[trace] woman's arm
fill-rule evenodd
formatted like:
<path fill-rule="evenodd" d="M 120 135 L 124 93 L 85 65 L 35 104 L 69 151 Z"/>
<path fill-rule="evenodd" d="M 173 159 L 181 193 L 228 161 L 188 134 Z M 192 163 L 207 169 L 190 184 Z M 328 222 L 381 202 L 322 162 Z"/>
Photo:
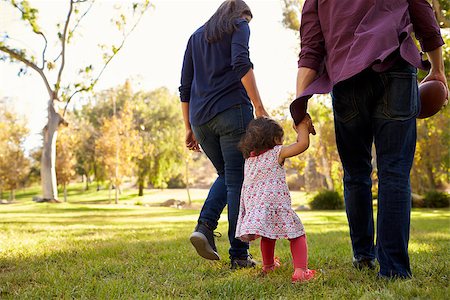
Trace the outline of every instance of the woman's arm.
<path fill-rule="evenodd" d="M 199 145 L 193 133 L 189 119 L 189 102 L 181 102 L 182 112 L 185 129 L 186 133 L 185 134 L 185 144 L 188 149 L 197 152 L 201 152 L 200 149 Z"/>
<path fill-rule="evenodd" d="M 231 52 L 231 64 L 235 72 L 240 79 L 255 109 L 255 113 L 257 117 L 262 116 L 268 116 L 263 105 L 256 83 L 255 76 L 253 70 L 253 65 L 250 60 L 249 55 L 249 46 L 250 30 L 247 21 L 241 20 L 237 26 L 238 26 L 232 37 Z"/>
<path fill-rule="evenodd" d="M 257 117 L 264 116 L 268 116 L 268 114 L 265 109 L 263 104 L 257 87 L 253 69 L 249 69 L 247 73 L 240 79 L 255 109 L 255 113 Z"/>

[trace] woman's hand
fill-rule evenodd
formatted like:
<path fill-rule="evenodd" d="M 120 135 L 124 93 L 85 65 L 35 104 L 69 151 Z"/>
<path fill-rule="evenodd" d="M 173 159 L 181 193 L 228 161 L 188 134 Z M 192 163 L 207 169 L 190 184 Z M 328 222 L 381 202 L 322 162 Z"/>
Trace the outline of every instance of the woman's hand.
<path fill-rule="evenodd" d="M 201 152 L 200 147 L 197 141 L 196 140 L 194 135 L 191 129 L 187 130 L 186 129 L 185 141 L 186 147 L 190 150 L 194 151 L 195 152 Z"/>
<path fill-rule="evenodd" d="M 268 114 L 263 106 L 259 106 L 261 107 L 255 107 L 255 113 L 256 117 L 259 117 L 264 116 L 269 117 L 269 114 Z"/>

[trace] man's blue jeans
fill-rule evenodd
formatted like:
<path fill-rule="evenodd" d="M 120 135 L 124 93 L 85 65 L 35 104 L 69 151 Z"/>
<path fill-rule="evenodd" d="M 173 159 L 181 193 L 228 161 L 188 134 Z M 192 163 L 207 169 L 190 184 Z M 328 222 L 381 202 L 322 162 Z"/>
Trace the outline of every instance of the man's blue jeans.
<path fill-rule="evenodd" d="M 211 187 L 208 195 L 202 208 L 199 218 L 199 222 L 203 222 L 208 224 L 210 228 L 215 229 L 221 214 L 226 205 L 228 205 L 228 221 L 229 225 L 228 234 L 230 245 L 229 255 L 233 258 L 240 258 L 247 257 L 248 253 L 249 245 L 235 238 L 236 225 L 239 212 L 241 188 L 243 181 L 243 174 L 244 158 L 237 146 L 249 123 L 253 118 L 253 109 L 251 105 L 240 104 L 232 107 L 219 114 L 205 124 L 198 126 L 193 126 L 193 132 L 202 149 L 217 170 L 218 177 Z"/>
<path fill-rule="evenodd" d="M 411 204 L 410 172 L 414 156 L 416 139 L 416 119 L 419 109 L 419 103 L 416 69 L 402 60 L 385 72 L 377 73 L 368 69 L 334 86 L 332 94 L 337 146 L 344 170 L 344 195 L 354 257 L 358 259 L 372 259 L 376 257 L 380 265 L 380 275 L 388 277 L 410 277 L 411 273 L 408 252 Z M 378 182 L 378 204 L 376 249 L 374 245 L 374 226 L 372 205 L 371 180 L 371 152 L 373 140 L 375 142 Z"/>

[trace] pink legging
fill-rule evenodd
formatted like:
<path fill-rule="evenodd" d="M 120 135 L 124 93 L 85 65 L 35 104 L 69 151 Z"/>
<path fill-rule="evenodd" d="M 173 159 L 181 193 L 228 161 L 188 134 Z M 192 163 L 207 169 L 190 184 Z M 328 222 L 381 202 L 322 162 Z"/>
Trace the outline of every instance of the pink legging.
<path fill-rule="evenodd" d="M 297 269 L 297 268 L 306 269 L 307 265 L 308 252 L 306 240 L 306 234 L 301 236 L 293 239 L 289 239 L 290 243 L 290 247 L 293 260 L 294 268 Z M 263 237 L 261 237 L 260 247 L 261 249 L 263 264 L 265 266 L 272 266 L 274 263 L 274 255 L 276 240 Z"/>

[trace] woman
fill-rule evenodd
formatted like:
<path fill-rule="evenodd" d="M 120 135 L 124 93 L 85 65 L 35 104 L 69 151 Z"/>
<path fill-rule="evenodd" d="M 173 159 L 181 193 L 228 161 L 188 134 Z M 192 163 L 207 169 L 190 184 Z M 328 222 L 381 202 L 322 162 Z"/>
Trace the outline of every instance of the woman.
<path fill-rule="evenodd" d="M 240 193 L 243 180 L 243 169 L 244 159 L 237 145 L 248 124 L 253 118 L 253 105 L 257 116 L 267 115 L 261 100 L 256 84 L 251 62 L 249 58 L 248 42 L 250 33 L 248 24 L 252 18 L 251 10 L 243 0 L 228 0 L 223 3 L 209 20 L 191 35 L 185 53 L 182 70 L 180 93 L 186 136 L 185 142 L 188 149 L 199 152 L 199 144 L 216 169 L 219 176 L 211 187 L 200 214 L 197 226 L 189 239 L 201 257 L 212 260 L 220 260 L 214 240 L 214 231 L 224 207 L 228 204 L 228 220 L 229 224 L 228 235 L 230 243 L 229 253 L 231 261 L 231 268 L 252 267 L 256 264 L 248 253 L 249 244 L 234 238 L 239 208 Z"/>

